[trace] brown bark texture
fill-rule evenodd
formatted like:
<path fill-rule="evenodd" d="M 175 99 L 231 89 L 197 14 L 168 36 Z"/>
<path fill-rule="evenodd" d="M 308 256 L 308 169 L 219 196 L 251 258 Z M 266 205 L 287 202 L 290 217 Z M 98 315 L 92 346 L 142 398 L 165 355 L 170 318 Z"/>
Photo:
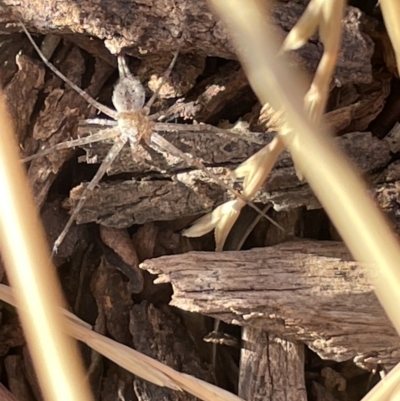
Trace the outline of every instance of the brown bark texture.
<path fill-rule="evenodd" d="M 168 256 L 146 261 L 140 267 L 158 275 L 157 283 L 172 283 L 174 293 L 171 304 L 185 310 L 208 315 L 230 323 L 257 328 L 303 342 L 325 359 L 343 361 L 352 358 L 361 365 L 377 363 L 390 365 L 398 362 L 400 341 L 396 332 L 387 318 L 361 268 L 354 262 L 341 242 L 295 241 L 264 248 L 256 248 L 248 251 L 211 253 L 205 252 L 192 252 L 184 255 Z"/>
<path fill-rule="evenodd" d="M 253 220 L 260 217 L 249 207 L 245 207 L 226 244 L 228 252 L 214 253 L 213 234 L 190 240 L 181 236 L 181 231 L 197 218 L 233 196 L 202 172 L 169 153 L 139 143 L 142 160 L 135 159 L 127 145 L 88 198 L 54 259 L 70 309 L 100 332 L 184 372 L 216 384 L 250 400 L 304 400 L 311 395 L 318 400 L 359 401 L 372 381 L 369 371 L 376 368 L 390 369 L 400 358 L 400 341 L 375 297 L 362 269 L 353 261 L 307 183 L 299 180 L 289 153 L 285 151 L 254 200 L 261 208 L 270 203 L 269 215 L 285 228 L 285 234 L 262 218 L 250 231 Z M 276 115 L 267 108 L 264 114 L 236 58 L 225 27 L 209 9 L 205 0 L 56 1 L 6 0 L 0 1 L 0 82 L 5 92 L 23 157 L 69 140 L 101 132 L 105 128 L 98 124 L 82 124 L 86 119 L 99 117 L 95 109 L 43 65 L 19 25 L 22 20 L 49 60 L 67 77 L 101 103 L 111 107 L 112 88 L 118 78 L 116 54 L 126 53 L 129 67 L 145 86 L 147 99 L 156 90 L 174 52 L 181 45 L 178 60 L 150 112 L 159 114 L 157 132 L 186 154 L 196 157 L 223 180 L 231 183 L 230 172 L 272 139 L 276 132 Z M 343 22 L 343 42 L 330 93 L 325 119 L 340 146 L 370 184 L 370 192 L 396 229 L 400 232 L 399 207 L 400 170 L 399 157 L 400 85 L 396 74 L 392 49 L 380 17 L 348 5 Z M 109 140 L 50 153 L 27 163 L 28 176 L 51 247 L 114 141 Z M 130 374 L 84 346 L 82 350 L 95 400 L 185 400 L 193 397 L 153 386 Z M 0 309 L 0 359 L 4 367 L 5 389 L 20 401 L 41 400 L 41 395 L 15 311 Z M 272 2 L 268 12 L 277 34 L 282 40 L 304 11 L 308 0 L 284 0 Z M 311 78 L 324 50 L 316 34 L 303 48 L 292 53 L 293 64 Z M 221 129 L 235 126 L 235 134 L 229 136 Z M 174 130 L 163 128 L 166 123 L 181 124 Z M 0 279 L 7 281 L 0 263 Z"/>

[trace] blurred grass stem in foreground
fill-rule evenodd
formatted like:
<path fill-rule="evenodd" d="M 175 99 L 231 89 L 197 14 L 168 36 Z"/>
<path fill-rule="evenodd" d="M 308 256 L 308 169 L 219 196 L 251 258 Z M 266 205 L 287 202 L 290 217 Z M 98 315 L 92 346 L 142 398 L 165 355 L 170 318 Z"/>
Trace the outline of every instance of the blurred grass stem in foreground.
<path fill-rule="evenodd" d="M 354 168 L 338 149 L 324 127 L 309 120 L 303 108 L 301 94 L 305 92 L 300 79 L 296 79 L 282 59 L 278 59 L 274 56 L 279 52 L 275 46 L 276 41 L 268 23 L 268 12 L 265 2 L 258 0 L 247 0 L 245 8 L 240 0 L 208 0 L 228 26 L 232 34 L 234 44 L 251 84 L 262 104 L 269 103 L 276 110 L 286 110 L 286 128 L 280 135 L 291 154 L 297 167 L 304 175 L 332 220 L 354 257 L 366 266 L 375 288 L 377 296 L 397 331 L 400 332 L 400 317 L 398 310 L 400 291 L 400 270 L 398 266 L 400 258 L 400 248 L 396 237 L 389 227 L 388 223 L 367 192 L 366 186 Z M 376 386 L 370 396 L 365 397 L 368 401 L 389 398 L 398 382 L 398 366 L 384 380 Z M 251 29 L 248 28 L 251 20 Z"/>
<path fill-rule="evenodd" d="M 231 30 L 233 41 L 251 84 L 262 103 L 270 103 L 275 110 L 285 110 L 285 127 L 279 135 L 291 153 L 297 167 L 301 171 L 316 194 L 352 253 L 358 261 L 363 262 L 376 269 L 371 275 L 375 280 L 377 294 L 396 329 L 400 333 L 400 317 L 398 313 L 397 301 L 400 293 L 400 270 L 397 265 L 400 258 L 400 248 L 396 237 L 389 227 L 386 220 L 367 192 L 366 186 L 352 165 L 337 148 L 324 126 L 310 121 L 303 107 L 303 100 L 301 94 L 306 92 L 299 79 L 295 78 L 282 58 L 277 59 L 278 50 L 275 45 L 276 41 L 268 22 L 268 10 L 264 1 L 248 0 L 245 8 L 240 0 L 208 0 Z"/>
<path fill-rule="evenodd" d="M 42 227 L 36 210 L 23 167 L 19 160 L 19 155 L 12 124 L 7 112 L 5 99 L 0 92 L 0 119 L 1 123 L 0 146 L 0 236 L 1 253 L 5 263 L 7 274 L 16 295 L 19 314 L 24 332 L 43 394 L 45 400 L 50 401 L 92 400 L 91 394 L 84 379 L 84 373 L 77 350 L 76 343 L 66 334 L 64 322 L 58 308 L 62 298 L 54 267 L 50 262 L 50 256 Z"/>

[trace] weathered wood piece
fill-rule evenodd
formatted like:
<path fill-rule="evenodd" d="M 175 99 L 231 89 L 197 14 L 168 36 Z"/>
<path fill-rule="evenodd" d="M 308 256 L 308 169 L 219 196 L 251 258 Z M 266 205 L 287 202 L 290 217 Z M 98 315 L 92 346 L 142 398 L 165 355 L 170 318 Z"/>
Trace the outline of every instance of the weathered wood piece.
<path fill-rule="evenodd" d="M 377 362 L 389 367 L 400 360 L 400 339 L 386 316 L 365 276 L 363 269 L 355 263 L 342 243 L 334 242 L 297 241 L 266 248 L 260 248 L 242 252 L 207 253 L 202 252 L 163 257 L 145 261 L 140 267 L 158 275 L 157 283 L 171 282 L 174 292 L 171 305 L 185 310 L 202 313 L 230 323 L 259 328 L 293 340 L 303 341 L 323 358 L 338 361 L 344 361 L 352 358 L 363 367 Z"/>
<path fill-rule="evenodd" d="M 367 84 L 354 85 L 353 82 L 331 90 L 328 106 L 328 111 L 324 117 L 326 122 L 334 133 L 341 134 L 358 131 L 367 131 L 370 123 L 374 120 L 384 107 L 387 99 L 389 97 L 392 75 L 385 70 L 374 70 L 373 75 L 373 81 Z"/>
<path fill-rule="evenodd" d="M 223 116 L 228 114 L 224 110 L 229 107 L 230 112 L 229 114 L 230 120 L 240 117 L 247 112 L 246 105 L 249 101 L 254 102 L 255 96 L 250 87 L 245 73 L 237 62 L 229 62 L 220 68 L 216 73 L 200 82 L 196 87 L 195 91 L 178 103 L 174 104 L 165 114 L 167 116 L 180 117 L 186 120 L 193 120 L 215 124 L 219 123 L 221 112 Z"/>
<path fill-rule="evenodd" d="M 156 307 L 146 301 L 136 305 L 132 300 L 132 292 L 136 292 L 137 288 L 132 288 L 132 279 L 129 283 L 118 270 L 118 264 L 115 259 L 110 253 L 105 251 L 97 270 L 92 277 L 91 290 L 96 300 L 98 311 L 95 326 L 95 330 L 103 334 L 107 334 L 119 342 L 135 349 L 178 370 L 212 383 L 212 376 L 210 372 L 200 359 L 197 349 L 192 342 L 184 326 L 174 313 L 171 307 L 164 305 Z M 103 399 L 117 399 L 120 392 L 127 399 L 134 399 L 134 393 L 139 400 L 159 399 L 166 400 L 195 400 L 196 398 L 188 394 L 178 393 L 171 390 L 153 385 L 139 378 L 108 362 L 104 362 L 105 372 L 101 391 Z M 121 258 L 128 257 L 126 249 L 119 248 L 115 250 Z M 110 231 L 101 233 L 104 240 L 107 236 L 107 242 L 110 246 L 109 239 Z M 116 233 L 120 238 L 122 233 Z"/>
<path fill-rule="evenodd" d="M 306 400 L 304 369 L 304 344 L 290 341 L 254 327 L 242 327 L 242 336 L 240 362 L 239 366 L 238 393 L 243 399 L 254 400 Z M 245 207 L 231 230 L 224 247 L 226 251 L 240 250 L 244 244 L 247 237 L 254 229 L 254 222 L 259 220 L 260 216 L 251 208 Z M 271 226 L 267 233 L 263 233 L 263 243 L 270 245 L 286 241 L 293 236 L 296 224 L 299 217 L 298 211 L 277 214 L 276 221 L 283 227 L 285 231 L 278 230 L 275 226 Z M 217 329 L 211 334 L 220 335 Z M 221 350 L 217 348 L 217 356 Z"/>
<path fill-rule="evenodd" d="M 77 223 L 95 222 L 114 227 L 121 228 L 150 221 L 171 220 L 182 216 L 208 212 L 226 199 L 226 191 L 215 184 L 201 171 L 185 171 L 186 167 L 181 161 L 166 154 L 152 152 L 153 166 L 136 163 L 132 158 L 131 151 L 127 148 L 122 152 L 117 162 L 113 164 L 114 172 L 122 173 L 120 168 L 141 175 L 145 174 L 149 179 L 108 182 L 100 184 L 93 192 L 78 215 Z M 165 137 L 180 149 L 201 159 L 207 166 L 214 166 L 213 171 L 228 182 L 230 171 L 260 148 L 263 145 L 250 144 L 243 139 L 236 140 L 212 133 L 203 133 L 202 135 L 182 133 L 166 133 Z M 288 151 L 284 152 L 272 172 L 263 189 L 256 194 L 254 201 L 266 203 L 271 202 L 276 210 L 288 210 L 303 206 L 312 209 L 321 206 L 306 183 L 299 181 Z M 379 140 L 368 133 L 356 132 L 337 138 L 337 143 L 354 162 L 365 175 L 386 166 L 391 159 L 389 147 L 386 141 Z M 89 155 L 87 161 L 96 157 L 91 151 L 98 152 L 99 160 L 107 151 L 108 147 L 104 144 L 96 144 L 92 150 L 88 148 Z M 156 174 L 151 179 L 148 173 L 155 170 L 154 165 L 169 175 L 171 180 L 159 179 Z M 80 200 L 84 184 L 70 193 L 70 201 L 73 205 Z M 253 138 L 266 145 L 271 139 L 273 134 L 254 134 Z M 182 172 L 175 174 L 180 168 Z"/>
<path fill-rule="evenodd" d="M 143 55 L 149 53 L 164 53 L 174 51 L 177 45 L 177 39 L 182 33 L 186 36 L 182 49 L 182 53 L 193 53 L 226 58 L 235 58 L 234 52 L 229 40 L 227 31 L 220 21 L 216 21 L 205 0 L 177 0 L 139 1 L 131 0 L 128 4 L 107 0 L 100 3 L 91 0 L 69 3 L 61 3 L 54 0 L 50 2 L 5 0 L 0 7 L 0 32 L 10 32 L 10 25 L 20 19 L 30 28 L 36 27 L 40 32 L 63 34 L 76 33 L 93 36 L 103 41 L 112 53 L 117 54 L 124 48 L 131 48 L 136 55 Z M 373 31 L 377 23 L 366 18 L 362 12 L 355 8 L 348 7 L 343 23 L 343 42 L 340 59 L 334 77 L 342 84 L 349 82 L 369 82 L 371 78 L 371 58 L 373 50 L 373 42 L 363 31 L 368 30 Z M 295 2 L 279 1 L 271 4 L 267 10 L 272 16 L 278 35 L 282 36 L 292 28 L 304 10 L 305 5 Z M 295 53 L 298 59 L 309 71 L 314 71 L 322 52 L 318 41 L 314 41 L 307 44 L 303 49 Z M 48 17 L 49 8 L 52 12 L 51 23 Z"/>
<path fill-rule="evenodd" d="M 210 372 L 202 363 L 192 342 L 185 329 L 175 315 L 170 307 L 166 306 L 158 308 L 145 302 L 138 305 L 134 305 L 130 313 L 130 323 L 129 325 L 132 336 L 134 348 L 139 351 L 168 365 L 173 368 L 196 377 L 205 381 L 212 382 L 212 377 Z M 194 401 L 198 399 L 190 394 L 182 393 L 178 393 L 172 390 L 154 385 L 135 377 L 133 385 L 137 397 L 139 401 L 153 400 L 171 400 Z"/>
<path fill-rule="evenodd" d="M 239 396 L 246 400 L 261 401 L 265 400 L 278 401 L 306 401 L 307 397 L 304 378 L 304 344 L 294 343 L 252 327 L 244 327 L 242 335 L 241 366 L 239 384 Z"/>
<path fill-rule="evenodd" d="M 275 133 L 255 133 L 247 132 L 243 134 L 238 133 L 236 139 L 235 134 L 228 136 L 222 133 L 209 132 L 206 128 L 202 129 L 200 125 L 195 126 L 197 132 L 187 132 L 183 130 L 175 132 L 158 132 L 173 145 L 185 153 L 200 159 L 206 165 L 212 167 L 226 166 L 230 167 L 238 164 L 259 150 L 274 137 Z M 125 173 L 136 174 L 140 176 L 153 172 L 160 172 L 172 174 L 190 169 L 188 165 L 182 160 L 165 151 L 156 151 L 145 145 L 137 145 L 144 148 L 140 151 L 143 161 L 135 160 L 129 147 L 124 147 L 108 171 L 107 175 L 113 175 Z M 109 150 L 111 141 L 103 141 L 84 146 L 87 155 L 79 160 L 88 163 L 101 163 Z M 78 129 L 82 135 L 99 133 L 99 127 L 85 127 Z M 291 158 L 287 152 L 279 165 L 284 166 L 292 166 Z"/>
<path fill-rule="evenodd" d="M 9 321 L 5 322 L 3 321 L 0 326 L 0 356 L 4 356 L 8 353 L 10 349 L 21 346 L 25 344 L 25 340 L 23 332 L 18 319 L 15 317 Z"/>

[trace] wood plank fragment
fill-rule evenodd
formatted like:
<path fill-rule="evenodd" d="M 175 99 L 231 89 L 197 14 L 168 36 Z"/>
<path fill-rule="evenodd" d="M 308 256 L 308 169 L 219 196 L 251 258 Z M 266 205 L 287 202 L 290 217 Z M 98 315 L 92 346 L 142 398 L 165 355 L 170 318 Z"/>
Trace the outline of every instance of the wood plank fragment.
<path fill-rule="evenodd" d="M 324 359 L 343 361 L 353 358 L 360 366 L 372 366 L 377 363 L 391 367 L 400 360 L 400 340 L 376 298 L 361 267 L 355 263 L 342 243 L 337 242 L 296 241 L 265 248 L 259 248 L 241 252 L 224 252 L 220 253 L 192 252 L 177 256 L 168 256 L 145 261 L 140 267 L 160 276 L 156 282 L 171 282 L 174 292 L 171 305 L 186 310 L 205 314 L 232 324 L 255 327 L 294 340 L 304 342 Z"/>
<path fill-rule="evenodd" d="M 267 399 L 272 401 L 303 400 L 307 399 L 305 387 L 304 362 L 304 344 L 271 334 L 259 328 L 244 326 L 242 332 L 239 384 L 238 394 L 244 399 L 257 401 Z M 264 243 L 268 246 L 284 242 L 293 237 L 298 219 L 300 215 L 299 210 L 292 210 L 286 213 L 277 213 L 276 220 L 284 229 L 284 233 L 273 226 L 265 233 Z M 239 250 L 236 244 L 241 242 L 240 238 L 244 236 L 249 226 L 257 215 L 249 208 L 245 208 L 229 234 L 224 250 Z"/>

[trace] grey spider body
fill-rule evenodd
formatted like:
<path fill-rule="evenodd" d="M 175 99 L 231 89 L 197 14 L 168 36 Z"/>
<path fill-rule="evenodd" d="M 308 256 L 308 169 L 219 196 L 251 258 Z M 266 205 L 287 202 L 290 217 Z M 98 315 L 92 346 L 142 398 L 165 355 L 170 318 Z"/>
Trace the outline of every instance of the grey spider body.
<path fill-rule="evenodd" d="M 118 60 L 118 68 L 120 77 L 116 85 L 115 85 L 112 97 L 112 101 L 115 108 L 119 113 L 127 113 L 142 110 L 145 104 L 145 90 L 139 79 L 129 72 L 125 57 L 119 55 Z"/>

